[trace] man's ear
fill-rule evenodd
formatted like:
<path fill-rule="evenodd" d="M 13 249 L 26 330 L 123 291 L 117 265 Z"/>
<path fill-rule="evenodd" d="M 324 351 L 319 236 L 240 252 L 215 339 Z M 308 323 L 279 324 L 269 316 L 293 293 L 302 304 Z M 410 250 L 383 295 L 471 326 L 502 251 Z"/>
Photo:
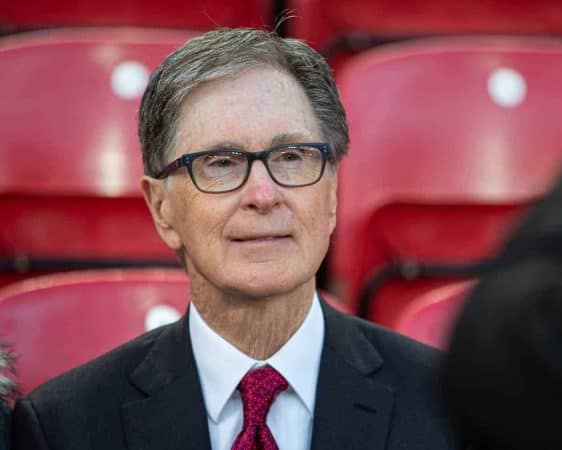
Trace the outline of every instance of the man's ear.
<path fill-rule="evenodd" d="M 163 241 L 171 248 L 176 250 L 182 247 L 182 243 L 179 235 L 173 225 L 173 218 L 172 209 L 170 206 L 170 194 L 165 185 L 165 181 L 159 180 L 145 175 L 141 179 L 141 187 L 145 201 L 150 211 L 157 231 Z"/>

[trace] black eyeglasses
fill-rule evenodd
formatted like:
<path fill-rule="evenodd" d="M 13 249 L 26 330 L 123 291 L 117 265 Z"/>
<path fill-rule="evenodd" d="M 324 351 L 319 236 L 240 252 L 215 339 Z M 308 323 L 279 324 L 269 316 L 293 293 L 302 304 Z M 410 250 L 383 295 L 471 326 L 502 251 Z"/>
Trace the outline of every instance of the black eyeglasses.
<path fill-rule="evenodd" d="M 186 166 L 195 186 L 201 191 L 207 193 L 223 193 L 233 191 L 241 187 L 248 179 L 253 162 L 259 160 L 263 162 L 271 178 L 278 184 L 285 187 L 301 187 L 314 184 L 320 180 L 323 174 L 327 160 L 331 153 L 328 143 L 296 143 L 277 146 L 257 153 L 235 150 L 213 150 L 186 154 L 175 160 L 165 167 L 155 178 L 161 179 L 165 178 L 181 167 Z"/>

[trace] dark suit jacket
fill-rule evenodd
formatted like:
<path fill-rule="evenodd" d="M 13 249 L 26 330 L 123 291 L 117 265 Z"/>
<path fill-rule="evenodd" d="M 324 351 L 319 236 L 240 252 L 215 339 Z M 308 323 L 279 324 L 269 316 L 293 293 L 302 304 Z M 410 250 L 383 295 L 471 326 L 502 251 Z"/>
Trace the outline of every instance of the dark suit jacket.
<path fill-rule="evenodd" d="M 0 397 L 0 450 L 7 450 L 9 445 L 10 435 L 11 410 L 8 404 Z"/>
<path fill-rule="evenodd" d="M 119 450 L 202 450 L 210 448 L 206 411 L 188 331 L 187 313 L 179 322 L 154 330 L 87 364 L 71 371 L 45 384 L 16 404 L 13 420 L 13 450 L 34 449 Z M 439 355 L 436 351 L 384 329 L 336 311 L 322 301 L 326 330 L 318 382 L 311 449 L 440 450 L 459 448 L 436 399 L 435 373 Z"/>

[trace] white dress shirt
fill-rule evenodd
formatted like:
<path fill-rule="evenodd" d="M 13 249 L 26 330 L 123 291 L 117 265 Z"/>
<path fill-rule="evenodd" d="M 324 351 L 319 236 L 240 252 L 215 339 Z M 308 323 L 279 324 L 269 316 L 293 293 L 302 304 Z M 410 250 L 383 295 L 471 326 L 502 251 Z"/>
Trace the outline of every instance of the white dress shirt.
<path fill-rule="evenodd" d="M 280 450 L 309 450 L 311 441 L 316 390 L 324 333 L 324 320 L 317 294 L 315 295 L 310 309 L 305 319 L 299 328 L 280 350 L 265 361 L 255 360 L 240 351 L 220 336 L 205 323 L 197 311 L 194 304 L 190 301 L 189 322 L 189 330 L 207 412 L 209 430 L 212 450 L 229 450 L 243 425 L 243 413 L 242 402 L 237 386 L 245 374 L 251 369 L 265 365 L 273 366 L 287 381 L 290 387 L 275 398 L 267 417 L 267 424 L 273 435 Z"/>

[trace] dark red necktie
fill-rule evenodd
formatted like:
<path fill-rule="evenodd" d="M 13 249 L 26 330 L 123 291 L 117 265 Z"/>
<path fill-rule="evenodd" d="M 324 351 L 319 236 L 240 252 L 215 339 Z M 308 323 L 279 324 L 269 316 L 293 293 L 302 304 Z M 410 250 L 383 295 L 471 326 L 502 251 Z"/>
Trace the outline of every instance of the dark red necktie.
<path fill-rule="evenodd" d="M 245 375 L 239 384 L 238 389 L 241 395 L 243 404 L 243 413 L 244 417 L 243 428 L 236 438 L 232 446 L 232 450 L 278 450 L 278 447 L 272 434 L 266 423 L 266 418 L 272 403 L 277 394 L 288 387 L 287 381 L 274 369 L 270 367 L 264 367 L 249 372 Z"/>

